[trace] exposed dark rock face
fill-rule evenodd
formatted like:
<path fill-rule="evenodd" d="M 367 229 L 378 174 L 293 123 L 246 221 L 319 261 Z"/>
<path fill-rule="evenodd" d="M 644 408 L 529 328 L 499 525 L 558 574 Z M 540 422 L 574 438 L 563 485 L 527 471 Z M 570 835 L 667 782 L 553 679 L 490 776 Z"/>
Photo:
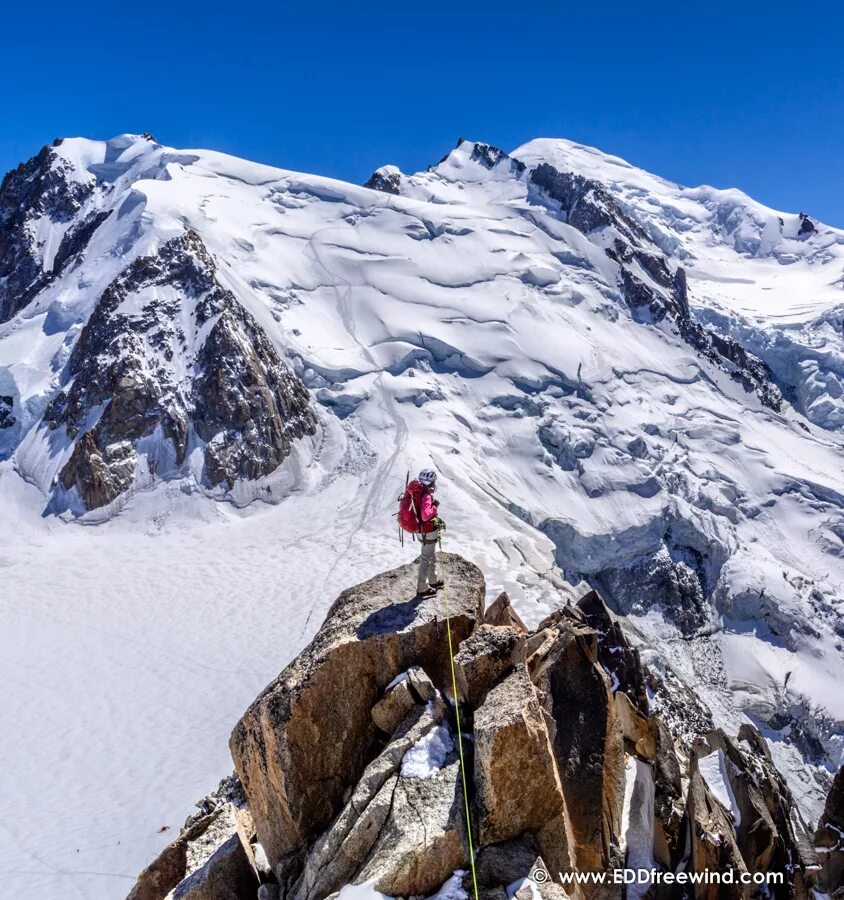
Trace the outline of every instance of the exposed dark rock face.
<path fill-rule="evenodd" d="M 547 163 L 542 163 L 530 173 L 530 184 L 558 203 L 566 221 L 583 233 L 588 234 L 600 228 L 613 227 L 631 244 L 647 240 L 646 234 L 636 222 L 622 211 L 615 199 L 600 182 L 569 172 L 562 172 Z"/>
<path fill-rule="evenodd" d="M 823 867 L 821 887 L 834 897 L 844 897 L 844 766 L 838 770 L 833 782 L 815 836 L 815 844 L 819 850 L 819 857 Z"/>
<path fill-rule="evenodd" d="M 599 636 L 598 649 L 598 660 L 613 680 L 616 690 L 623 691 L 639 711 L 647 717 L 649 709 L 646 684 L 638 650 L 630 646 L 618 622 L 613 620 L 606 606 L 598 593 L 593 589 L 578 601 L 577 606 L 583 614 L 589 627 L 595 630 Z"/>
<path fill-rule="evenodd" d="M 0 394 L 0 429 L 5 429 L 10 428 L 15 424 L 16 420 L 13 414 L 14 404 L 14 397 Z"/>
<path fill-rule="evenodd" d="M 69 261 L 82 252 L 99 226 L 108 219 L 113 210 L 97 210 L 90 214 L 66 232 L 53 259 L 52 274 L 54 276 L 63 270 Z"/>
<path fill-rule="evenodd" d="M 621 866 L 623 862 L 616 837 L 619 833 L 624 795 L 625 769 L 623 732 L 610 689 L 610 681 L 597 660 L 598 634 L 580 617 L 572 614 L 543 624 L 549 640 L 547 650 L 540 648 L 528 660 L 533 680 L 542 698 L 547 720 L 551 723 L 551 739 L 563 787 L 572 832 L 577 867 L 583 871 L 597 871 Z"/>
<path fill-rule="evenodd" d="M 697 735 L 708 732 L 714 728 L 712 713 L 689 688 L 667 667 L 662 673 L 646 667 L 644 672 L 646 685 L 649 691 L 652 710 L 665 722 L 677 744 L 688 749 Z"/>
<path fill-rule="evenodd" d="M 653 764 L 654 794 L 654 859 L 666 868 L 673 868 L 680 862 L 685 838 L 684 829 L 685 824 L 682 793 L 682 772 L 675 748 L 672 734 L 664 719 L 655 716 L 656 726 L 656 749 Z"/>
<path fill-rule="evenodd" d="M 288 456 L 293 440 L 313 431 L 315 423 L 305 386 L 281 360 L 264 332 L 241 306 L 227 303 L 196 359 L 200 374 L 193 384 L 194 424 L 198 435 L 209 444 L 205 448 L 206 474 L 212 485 L 226 482 L 230 488 L 238 478 L 255 479 L 274 470 Z M 215 436 L 221 434 L 223 439 L 215 443 Z"/>
<path fill-rule="evenodd" d="M 512 624 L 481 624 L 484 584 L 480 571 L 460 557 L 443 554 L 458 665 L 473 661 L 472 688 L 460 704 L 466 770 L 461 776 L 442 597 L 414 599 L 415 565 L 404 566 L 343 592 L 314 640 L 257 699 L 234 730 L 230 745 L 246 798 L 245 813 L 237 814 L 227 853 L 200 851 L 201 868 L 193 870 L 188 849 L 218 804 L 212 803 L 141 877 L 132 900 L 159 900 L 160 891 L 191 870 L 180 886 L 211 884 L 233 892 L 207 896 L 241 898 L 241 878 L 256 887 L 247 869 L 225 866 L 240 857 L 264 883 L 257 895 L 291 900 L 326 900 L 348 884 L 369 884 L 388 896 L 411 897 L 472 894 L 465 806 L 473 829 L 477 878 L 482 900 L 622 900 L 621 886 L 561 883 L 561 876 L 643 865 L 678 873 L 732 868 L 738 873 L 782 872 L 783 881 L 764 896 L 807 900 L 819 877 L 838 878 L 828 865 L 823 872 L 791 796 L 759 732 L 746 724 L 735 741 L 717 729 L 678 736 L 666 720 L 649 709 L 644 683 L 653 691 L 654 707 L 666 708 L 663 686 L 651 681 L 620 625 L 594 591 L 575 606 L 563 606 L 530 632 Z M 652 888 L 647 897 L 750 898 L 741 886 L 714 884 Z M 843 778 L 838 776 L 818 835 L 838 852 Z M 831 894 L 841 884 L 822 882 Z M 516 644 L 526 656 L 512 659 Z M 159 893 L 137 893 L 151 884 Z"/>
<path fill-rule="evenodd" d="M 364 187 L 395 195 L 400 194 L 402 178 L 402 173 L 390 167 L 382 167 L 375 171 L 364 184 Z"/>
<path fill-rule="evenodd" d="M 798 232 L 799 236 L 806 236 L 816 231 L 816 226 L 807 214 L 801 212 L 799 213 L 800 227 Z"/>
<path fill-rule="evenodd" d="M 97 188 L 95 179 L 83 180 L 73 177 L 72 166 L 58 155 L 53 147 L 45 146 L 36 156 L 6 174 L 0 186 L 0 323 L 8 320 L 27 305 L 61 270 L 72 256 L 82 249 L 103 219 L 103 213 L 94 213 L 82 223 L 66 233 L 52 263 L 45 265 L 43 249 L 35 237 L 36 223 L 43 217 L 59 224 L 70 223 Z"/>
<path fill-rule="evenodd" d="M 60 482 L 65 491 L 75 487 L 87 509 L 95 509 L 106 505 L 131 487 L 135 478 L 136 455 L 131 442 L 124 440 L 101 444 L 97 441 L 100 433 L 93 430 L 83 435 L 76 445 L 70 458 L 61 471 Z"/>
<path fill-rule="evenodd" d="M 844 845 L 844 766 L 838 770 L 828 795 L 823 814 L 818 825 L 818 835 L 822 836 L 828 833 L 832 836 L 831 845 Z"/>
<path fill-rule="evenodd" d="M 204 441 L 204 479 L 211 485 L 261 477 L 273 471 L 287 456 L 294 440 L 315 430 L 315 421 L 306 388 L 282 360 L 257 322 L 216 278 L 215 263 L 194 231 L 164 243 L 156 255 L 137 259 L 106 289 L 75 345 L 65 372 L 66 387 L 51 402 L 43 417 L 51 429 L 64 428 L 70 440 L 81 436 L 58 479 L 64 490 L 75 488 L 88 510 L 108 504 L 134 484 L 139 442 L 160 430 L 160 442 L 147 453 L 151 473 L 164 477 L 176 473 L 185 461 L 190 446 Z"/>
<path fill-rule="evenodd" d="M 476 874 L 480 887 L 489 889 L 511 884 L 522 878 L 527 878 L 542 862 L 540 852 L 533 837 L 529 834 L 518 840 L 501 842 L 481 849 L 476 862 Z M 502 891 L 503 897 L 508 895 Z"/>
<path fill-rule="evenodd" d="M 682 317 L 682 310 L 688 310 L 687 301 L 684 294 L 678 297 L 671 293 L 667 295 L 660 291 L 655 289 L 645 281 L 635 275 L 623 265 L 620 271 L 620 281 L 622 293 L 629 306 L 635 311 L 647 310 L 649 319 L 654 322 L 659 322 L 669 316 L 679 321 Z M 678 269 L 681 274 L 678 280 L 678 284 L 685 285 L 685 275 L 682 269 Z"/>
<path fill-rule="evenodd" d="M 763 404 L 778 411 L 784 398 L 767 365 L 744 348 L 735 340 L 699 323 L 691 316 L 685 272 L 680 266 L 672 273 L 663 255 L 654 246 L 644 228 L 622 208 L 616 199 L 600 182 L 569 172 L 562 172 L 543 162 L 530 172 L 529 183 L 542 201 L 558 204 L 562 216 L 567 223 L 595 241 L 619 267 L 618 279 L 620 295 L 638 318 L 651 322 L 669 321 L 681 338 L 707 359 L 723 369 L 748 392 L 755 392 Z"/>
<path fill-rule="evenodd" d="M 763 404 L 778 412 L 782 407 L 783 397 L 781 390 L 773 381 L 773 373 L 766 363 L 748 351 L 732 337 L 724 336 L 691 319 L 685 319 L 680 326 L 680 333 L 686 342 L 697 349 L 701 354 L 723 368 L 733 380 L 740 384 L 747 392 L 755 392 Z"/>
<path fill-rule="evenodd" d="M 479 163 L 489 169 L 491 169 L 503 162 L 507 162 L 509 166 L 509 170 L 515 174 L 520 174 L 526 170 L 525 164 L 512 158 L 507 154 L 495 146 L 485 143 L 475 142 L 470 157 L 474 161 Z"/>
<path fill-rule="evenodd" d="M 605 569 L 591 578 L 593 582 L 613 604 L 613 608 L 622 613 L 630 612 L 629 598 L 631 584 L 636 586 L 637 605 L 643 610 L 657 603 L 664 609 L 664 614 L 675 623 L 684 634 L 693 635 L 708 621 L 711 610 L 701 579 L 695 569 L 682 559 L 673 558 L 667 549 L 663 547 L 628 566 Z"/>

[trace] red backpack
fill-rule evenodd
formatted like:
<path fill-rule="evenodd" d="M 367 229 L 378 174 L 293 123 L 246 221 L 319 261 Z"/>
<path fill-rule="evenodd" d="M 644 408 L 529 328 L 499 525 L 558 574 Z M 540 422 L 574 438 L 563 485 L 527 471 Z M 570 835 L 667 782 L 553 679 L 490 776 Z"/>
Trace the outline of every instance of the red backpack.
<path fill-rule="evenodd" d="M 398 522 L 400 530 L 415 534 L 421 532 L 421 525 L 419 517 L 420 501 L 424 487 L 419 481 L 415 480 L 408 483 L 403 494 L 399 499 Z"/>

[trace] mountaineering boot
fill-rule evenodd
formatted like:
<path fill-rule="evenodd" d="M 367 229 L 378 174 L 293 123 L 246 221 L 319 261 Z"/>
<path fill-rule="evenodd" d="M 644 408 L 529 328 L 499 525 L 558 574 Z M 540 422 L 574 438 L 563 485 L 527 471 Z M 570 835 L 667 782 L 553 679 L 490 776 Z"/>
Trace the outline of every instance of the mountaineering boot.
<path fill-rule="evenodd" d="M 444 580 L 441 579 L 429 584 L 429 588 L 434 589 L 435 592 L 443 588 L 445 583 Z"/>
<path fill-rule="evenodd" d="M 435 596 L 437 592 L 436 588 L 429 586 L 429 587 L 417 593 L 417 598 L 427 598 Z"/>

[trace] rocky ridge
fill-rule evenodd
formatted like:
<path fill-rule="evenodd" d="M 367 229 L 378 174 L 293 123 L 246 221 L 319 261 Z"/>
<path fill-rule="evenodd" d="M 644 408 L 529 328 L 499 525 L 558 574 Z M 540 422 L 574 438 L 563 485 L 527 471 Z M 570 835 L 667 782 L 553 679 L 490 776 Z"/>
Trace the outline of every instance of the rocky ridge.
<path fill-rule="evenodd" d="M 83 246 L 108 213 L 94 211 L 80 221 L 76 218 L 96 189 L 95 178 L 77 179 L 71 165 L 57 155 L 55 148 L 62 144 L 58 139 L 52 146 L 45 146 L 36 156 L 7 173 L 0 184 L 0 323 L 5 322 L 23 308 L 54 278 Z M 39 225 L 42 218 L 66 226 L 58 247 L 47 247 L 39 238 Z"/>
<path fill-rule="evenodd" d="M 527 630 L 504 594 L 484 611 L 484 577 L 475 566 L 454 554 L 442 554 L 454 642 L 458 695 L 455 699 L 449 672 L 444 597 L 414 598 L 415 565 L 403 566 L 347 590 L 335 601 L 314 640 L 257 698 L 232 732 L 230 744 L 236 772 L 187 824 L 177 839 L 142 874 L 129 900 L 270 900 L 324 900 L 358 884 L 373 897 L 471 896 L 473 892 L 464 808 L 470 809 L 477 881 L 483 900 L 648 897 L 738 898 L 844 896 L 840 772 L 813 840 L 758 730 L 747 723 L 734 738 L 715 728 L 695 733 L 693 715 L 686 732 L 672 727 L 653 709 L 666 706 L 671 689 L 646 666 L 594 590 Z M 600 885 L 576 882 L 576 876 L 626 867 L 692 875 L 706 870 L 780 874 L 781 883 L 762 888 L 736 885 Z M 455 725 L 460 709 L 468 796 L 464 798 Z"/>
<path fill-rule="evenodd" d="M 165 477 L 183 468 L 194 449 L 201 453 L 200 479 L 212 486 L 224 484 L 230 489 L 238 479 L 256 479 L 273 471 L 287 457 L 294 440 L 315 431 L 315 420 L 306 388 L 281 358 L 257 322 L 216 278 L 216 265 L 196 232 L 189 230 L 165 243 L 155 255 L 137 258 L 104 292 L 73 348 L 64 374 L 65 386 L 48 405 L 43 419 L 51 431 L 61 430 L 74 447 L 56 479 L 56 505 L 70 503 L 69 493 L 73 490 L 87 510 L 107 505 L 129 489 L 137 480 L 141 454 L 149 477 Z"/>

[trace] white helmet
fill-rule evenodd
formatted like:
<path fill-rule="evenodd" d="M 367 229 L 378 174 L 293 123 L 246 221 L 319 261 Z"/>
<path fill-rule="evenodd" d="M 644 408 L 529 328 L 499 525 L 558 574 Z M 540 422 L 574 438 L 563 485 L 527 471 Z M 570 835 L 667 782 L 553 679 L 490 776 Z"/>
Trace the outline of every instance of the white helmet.
<path fill-rule="evenodd" d="M 435 471 L 430 469 L 425 469 L 420 472 L 418 476 L 418 481 L 424 485 L 431 485 L 435 483 L 437 478 L 437 475 Z"/>

